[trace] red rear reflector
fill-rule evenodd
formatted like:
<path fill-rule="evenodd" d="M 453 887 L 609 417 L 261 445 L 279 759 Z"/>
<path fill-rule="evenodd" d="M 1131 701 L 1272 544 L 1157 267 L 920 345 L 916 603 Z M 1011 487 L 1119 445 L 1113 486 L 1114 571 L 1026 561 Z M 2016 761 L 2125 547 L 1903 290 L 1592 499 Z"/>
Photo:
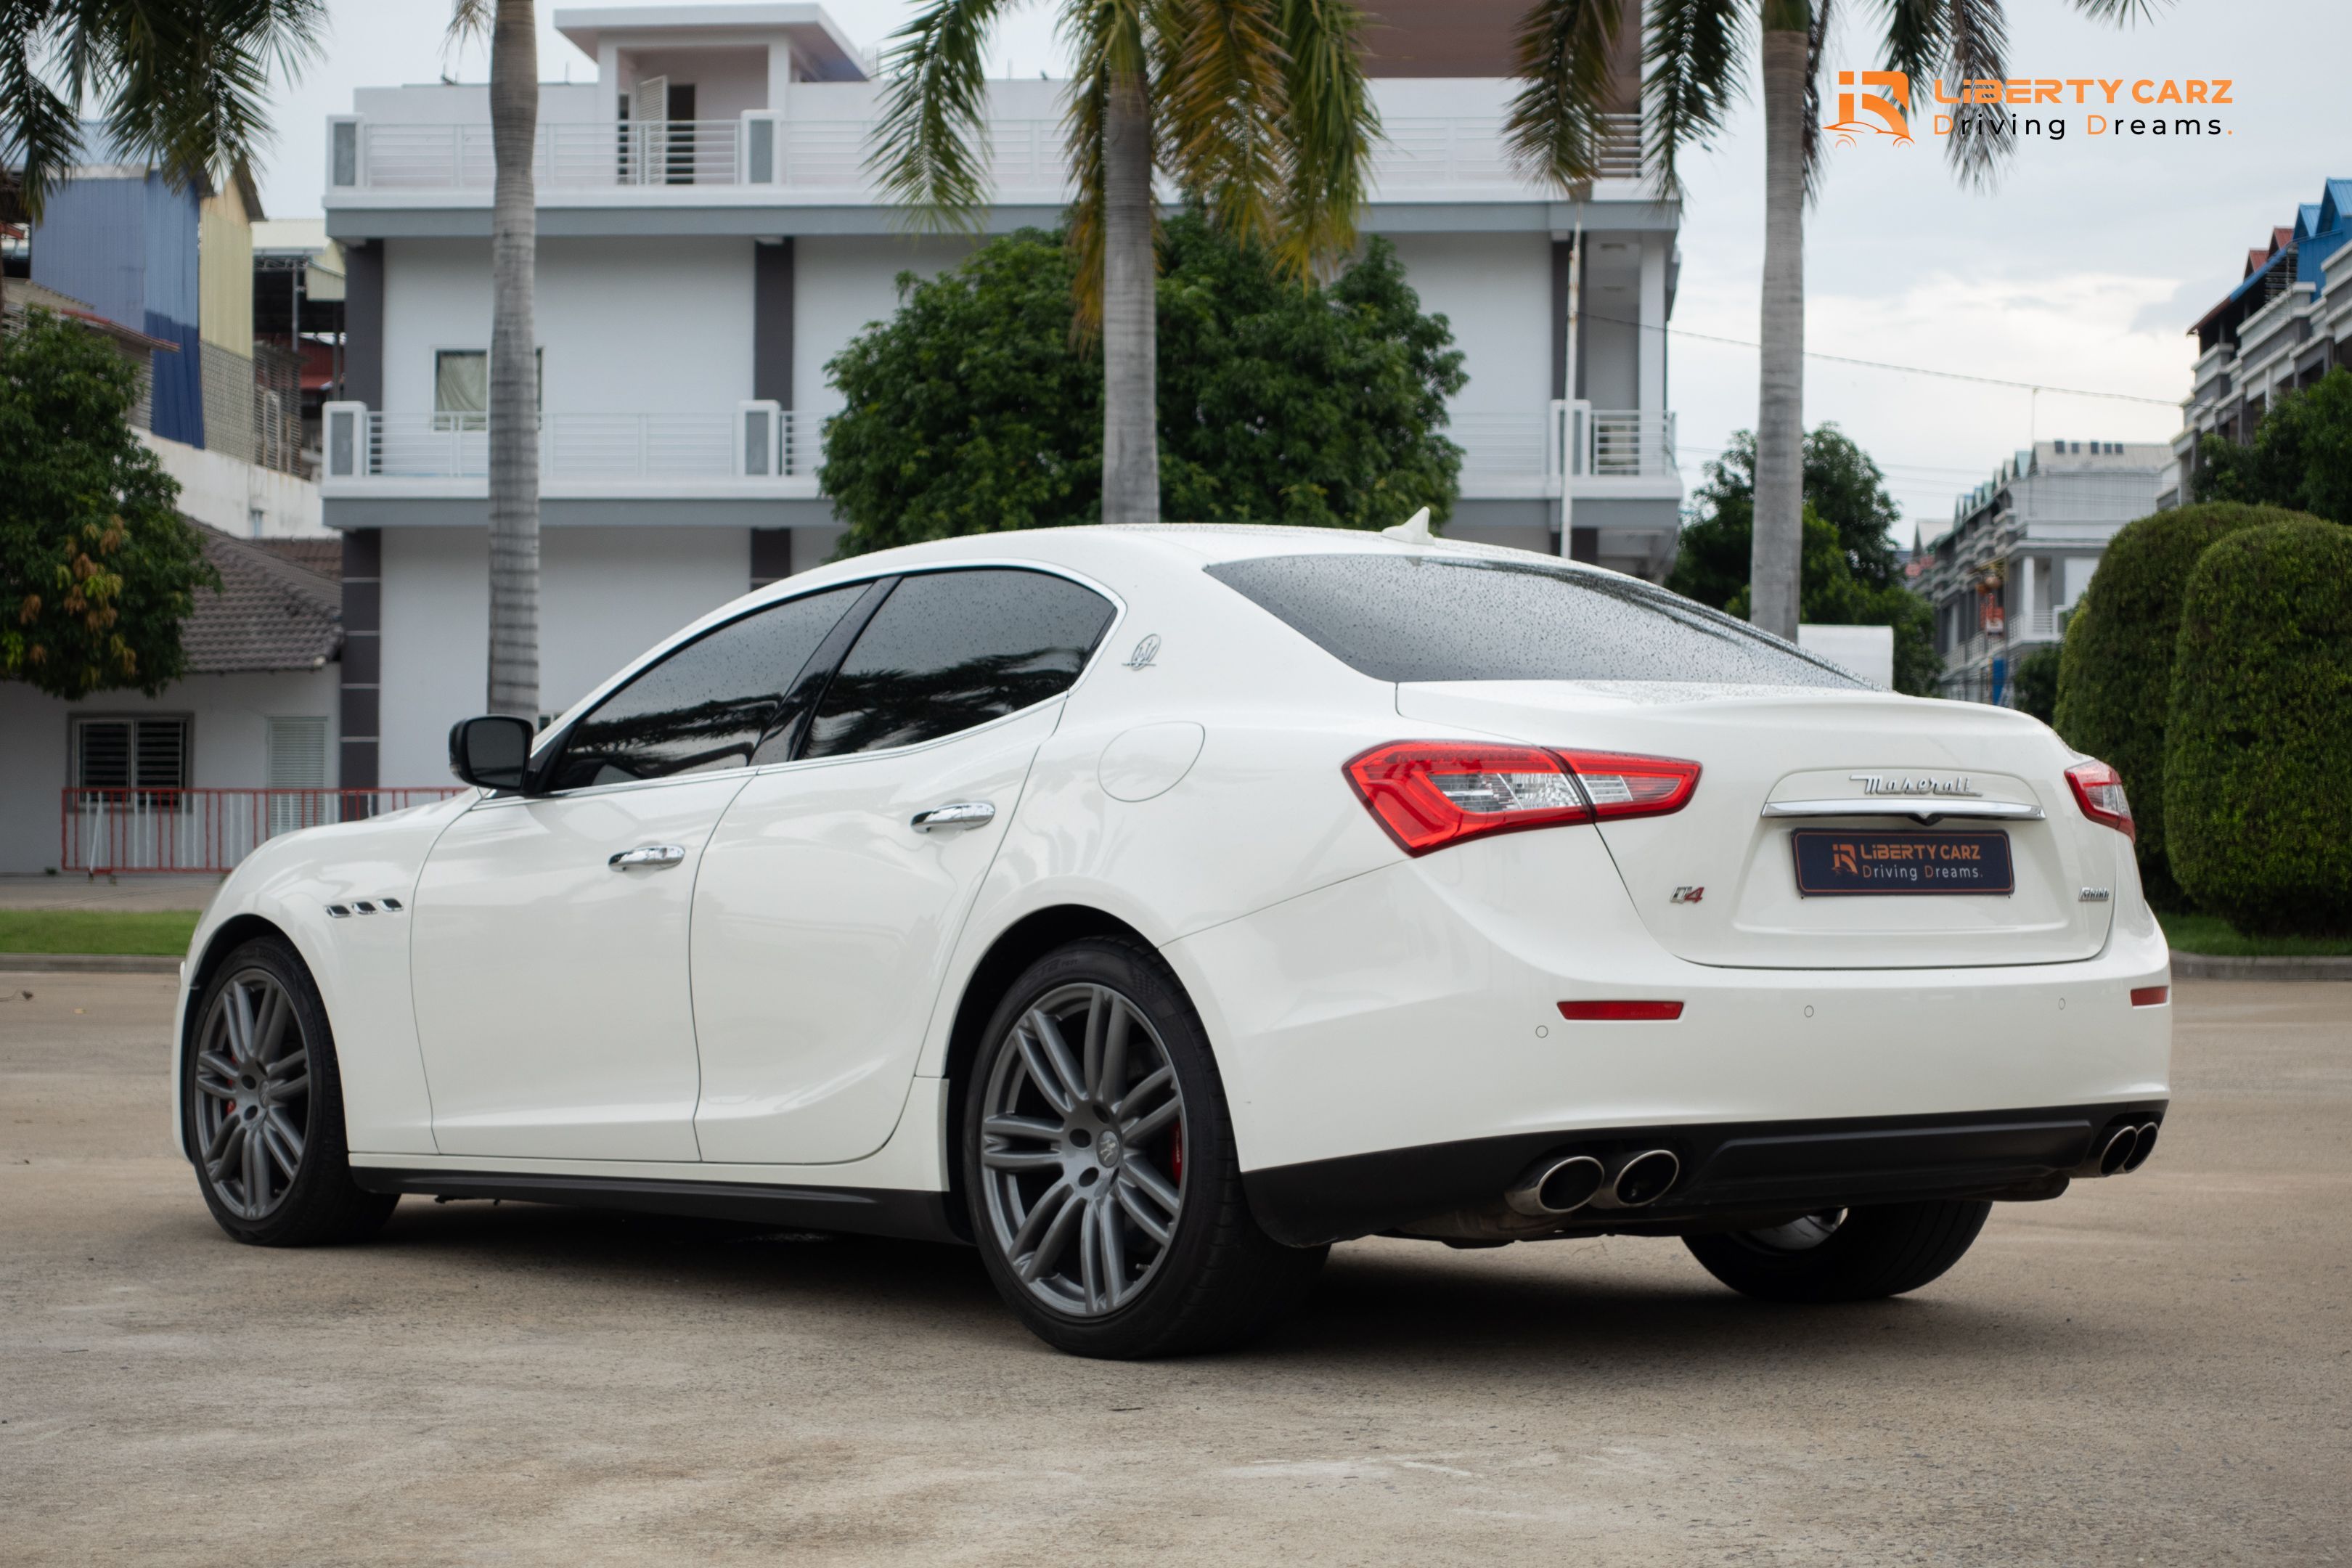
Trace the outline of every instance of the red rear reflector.
<path fill-rule="evenodd" d="M 2130 1003 L 2134 1007 L 2162 1005 L 2167 1005 L 2168 998 L 2168 985 L 2133 988 L 2130 993 Z"/>
<path fill-rule="evenodd" d="M 2092 760 L 2068 769 L 2065 777 L 2085 817 L 2136 838 L 2136 827 L 2121 778 L 2110 765 Z"/>
<path fill-rule="evenodd" d="M 1680 1001 L 1597 1001 L 1579 1002 L 1562 1001 L 1556 1005 L 1563 1018 L 1574 1021 L 1622 1021 L 1678 1019 L 1685 1005 Z"/>
<path fill-rule="evenodd" d="M 1351 758 L 1343 769 L 1360 797 L 1402 849 L 1416 856 L 1473 837 L 1545 826 L 1662 814 L 1678 810 L 1692 796 L 1700 771 L 1698 763 L 1670 759 L 1472 742 L 1395 742 Z"/>

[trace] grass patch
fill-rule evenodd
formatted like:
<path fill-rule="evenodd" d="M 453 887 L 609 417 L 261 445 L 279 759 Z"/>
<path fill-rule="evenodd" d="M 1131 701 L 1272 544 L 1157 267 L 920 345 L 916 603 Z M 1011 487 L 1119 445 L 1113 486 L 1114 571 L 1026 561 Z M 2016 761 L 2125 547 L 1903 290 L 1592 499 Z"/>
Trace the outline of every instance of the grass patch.
<path fill-rule="evenodd" d="M 2352 954 L 2352 938 L 2303 937 L 2253 937 L 2238 932 L 2219 916 L 2188 913 L 2161 913 L 2158 918 L 2169 946 L 2180 952 L 2217 956 L 2322 956 Z"/>
<path fill-rule="evenodd" d="M 201 914 L 197 910 L 137 911 L 77 910 L 0 910 L 0 952 L 149 955 L 181 956 L 185 953 Z"/>

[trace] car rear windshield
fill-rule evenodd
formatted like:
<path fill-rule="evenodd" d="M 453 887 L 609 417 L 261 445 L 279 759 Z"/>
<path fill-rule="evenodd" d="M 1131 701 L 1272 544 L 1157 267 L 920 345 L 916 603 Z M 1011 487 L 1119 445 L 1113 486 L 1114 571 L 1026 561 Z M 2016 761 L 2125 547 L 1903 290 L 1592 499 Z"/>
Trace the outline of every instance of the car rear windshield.
<path fill-rule="evenodd" d="M 1355 669 L 1383 681 L 1584 680 L 1664 681 L 1847 688 L 1863 684 L 1849 675 L 1734 618 L 1637 580 L 1535 563 L 1385 553 L 1321 553 L 1257 558 L 1214 564 L 1207 572 Z"/>

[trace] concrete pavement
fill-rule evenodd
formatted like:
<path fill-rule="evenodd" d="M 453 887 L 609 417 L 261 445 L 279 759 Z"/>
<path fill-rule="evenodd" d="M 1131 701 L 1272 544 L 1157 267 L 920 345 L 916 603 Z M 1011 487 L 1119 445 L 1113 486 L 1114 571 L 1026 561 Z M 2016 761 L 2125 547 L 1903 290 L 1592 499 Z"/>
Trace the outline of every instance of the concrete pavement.
<path fill-rule="evenodd" d="M 0 975 L 0 1557 L 11 1563 L 1029 1563 L 1061 1561 L 1709 1564 L 2322 1563 L 2352 1558 L 2352 992 L 2330 984 L 2181 984 L 2178 1092 L 2161 1150 L 2146 1171 L 2042 1205 L 2004 1205 L 1955 1273 L 1908 1300 L 1832 1310 L 1769 1309 L 1719 1289 L 1675 1242 L 1616 1239 L 1470 1252 L 1380 1239 L 1337 1249 L 1314 1313 L 1245 1354 L 1133 1367 L 1057 1357 L 1012 1323 L 968 1252 L 517 1205 L 405 1204 L 376 1244 L 303 1253 L 241 1248 L 219 1236 L 169 1145 L 162 1064 L 171 984 L 164 976 Z"/>

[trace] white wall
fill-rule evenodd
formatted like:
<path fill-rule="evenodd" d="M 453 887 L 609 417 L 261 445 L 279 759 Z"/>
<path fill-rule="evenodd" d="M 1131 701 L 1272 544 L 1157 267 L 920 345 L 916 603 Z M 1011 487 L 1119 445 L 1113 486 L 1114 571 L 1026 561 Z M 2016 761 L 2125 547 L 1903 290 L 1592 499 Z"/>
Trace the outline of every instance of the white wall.
<path fill-rule="evenodd" d="M 936 237 L 845 237 L 799 238 L 794 245 L 793 400 L 798 409 L 824 416 L 840 410 L 844 400 L 831 384 L 824 367 L 866 325 L 894 316 L 899 305 L 896 277 L 906 270 L 926 279 L 961 261 L 971 249 L 965 240 Z"/>
<path fill-rule="evenodd" d="M 177 508 L 190 517 L 237 537 L 329 537 L 331 532 L 323 526 L 319 489 L 314 481 L 238 459 L 228 454 L 205 450 L 140 430 L 137 436 L 157 455 L 165 471 L 182 486 Z"/>
<path fill-rule="evenodd" d="M 622 50 L 620 77 L 625 89 L 651 76 L 666 76 L 672 89 L 691 84 L 696 89 L 695 121 L 731 121 L 746 111 L 768 108 L 769 49 L 763 45 L 698 49 Z"/>
<path fill-rule="evenodd" d="M 648 647 L 709 610 L 743 595 L 749 586 L 750 540 L 744 529 L 648 526 L 547 529 L 541 535 L 541 706 L 550 715 L 560 712 Z M 387 787 L 436 784 L 447 778 L 446 734 L 452 722 L 482 710 L 487 661 L 488 556 L 486 533 L 473 528 L 408 528 L 383 531 L 380 782 Z"/>
<path fill-rule="evenodd" d="M 398 123 L 487 123 L 489 119 L 487 84 L 467 84 L 426 83 L 391 87 L 360 88 L 352 92 L 353 112 L 370 121 Z M 604 118 L 596 83 L 541 82 L 539 87 L 540 118 L 542 122 L 594 121 Z"/>
<path fill-rule="evenodd" d="M 1461 411 L 1541 415 L 1551 398 L 1550 242 L 1548 235 L 1467 235 L 1407 234 L 1391 237 L 1424 313 L 1446 315 L 1470 381 L 1450 405 Z"/>
<path fill-rule="evenodd" d="M 550 413 L 730 413 L 751 387 L 752 241 L 740 238 L 556 238 L 539 242 L 535 325 L 543 353 L 544 407 Z M 434 354 L 440 349 L 487 349 L 491 314 L 487 240 L 386 240 L 384 406 L 395 412 L 425 413 L 433 408 Z"/>
<path fill-rule="evenodd" d="M 331 663 L 316 671 L 190 677 L 152 700 L 136 691 L 104 693 L 72 704 L 46 695 L 19 681 L 0 681 L 0 872 L 37 872 L 57 865 L 59 856 L 60 791 L 70 783 L 69 729 L 73 715 L 185 715 L 191 719 L 191 784 L 199 787 L 260 787 L 266 780 L 267 721 L 271 718 L 323 718 L 328 721 L 328 783 L 334 784 L 340 667 Z"/>

